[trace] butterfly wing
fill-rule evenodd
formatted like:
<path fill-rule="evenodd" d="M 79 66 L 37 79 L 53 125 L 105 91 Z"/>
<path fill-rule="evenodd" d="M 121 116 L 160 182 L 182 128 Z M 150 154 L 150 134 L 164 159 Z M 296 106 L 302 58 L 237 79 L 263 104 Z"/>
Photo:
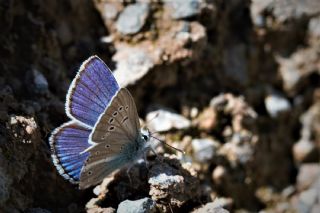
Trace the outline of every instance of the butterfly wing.
<path fill-rule="evenodd" d="M 109 106 L 102 115 L 101 115 L 89 137 L 89 140 L 94 144 L 88 151 L 90 154 L 81 172 L 79 188 L 86 188 L 94 184 L 101 182 L 103 178 L 115 170 L 123 166 L 134 159 L 136 151 L 140 148 L 139 139 L 140 135 L 139 130 L 140 128 L 139 119 L 134 101 L 128 90 L 122 87 L 112 100 Z"/>
<path fill-rule="evenodd" d="M 91 130 L 86 128 L 79 125 L 73 121 L 64 124 L 54 130 L 49 140 L 51 151 L 51 155 L 53 162 L 57 169 L 60 174 L 66 179 L 73 183 L 77 183 L 80 178 L 80 173 L 83 166 L 86 160 L 90 153 L 81 153 L 91 145 L 88 142 L 88 138 Z"/>
<path fill-rule="evenodd" d="M 109 68 L 107 66 L 100 58 L 96 56 L 92 56 L 83 63 L 80 68 L 76 76 L 72 82 L 69 88 L 66 99 L 66 114 L 72 119 L 79 121 L 83 125 L 92 128 L 95 124 L 99 117 L 105 110 L 107 106 L 110 102 L 112 98 L 118 91 L 119 87 Z"/>

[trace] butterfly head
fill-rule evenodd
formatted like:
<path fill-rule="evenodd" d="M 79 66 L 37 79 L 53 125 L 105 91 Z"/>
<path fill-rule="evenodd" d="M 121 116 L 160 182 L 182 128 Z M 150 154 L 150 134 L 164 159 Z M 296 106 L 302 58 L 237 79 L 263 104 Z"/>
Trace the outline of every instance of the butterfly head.
<path fill-rule="evenodd" d="M 144 127 L 145 128 L 141 128 L 141 136 L 144 141 L 147 142 L 150 140 L 151 134 L 149 130 L 150 129 L 148 129 Z"/>

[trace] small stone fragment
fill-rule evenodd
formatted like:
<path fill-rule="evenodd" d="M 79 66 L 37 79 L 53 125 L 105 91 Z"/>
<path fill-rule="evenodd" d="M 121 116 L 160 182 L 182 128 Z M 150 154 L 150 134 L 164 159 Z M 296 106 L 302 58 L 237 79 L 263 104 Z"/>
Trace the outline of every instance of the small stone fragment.
<path fill-rule="evenodd" d="M 128 35 L 137 33 L 141 30 L 145 23 L 149 13 L 149 4 L 145 3 L 136 3 L 126 7 L 121 13 L 116 23 L 116 27 L 118 31 L 126 35 Z"/>
<path fill-rule="evenodd" d="M 307 163 L 301 165 L 299 171 L 297 178 L 297 189 L 300 191 L 304 190 L 308 188 L 314 184 L 320 176 L 320 165 L 317 163 Z"/>
<path fill-rule="evenodd" d="M 149 125 L 150 129 L 151 129 L 158 132 L 167 131 L 175 128 L 176 129 L 184 129 L 189 128 L 191 124 L 190 120 L 189 120 L 182 116 L 178 114 L 162 109 L 151 112 L 149 113 L 148 113 L 146 117 L 147 122 L 150 121 Z"/>
<path fill-rule="evenodd" d="M 191 212 L 194 213 L 229 213 L 229 211 L 220 206 L 218 206 L 214 203 L 216 202 L 212 202 L 208 203 L 201 207 Z"/>
<path fill-rule="evenodd" d="M 294 144 L 293 149 L 293 153 L 295 161 L 299 163 L 307 161 L 310 159 L 316 159 L 317 152 L 317 148 L 313 142 L 308 140 L 301 140 Z"/>
<path fill-rule="evenodd" d="M 197 119 L 195 119 L 195 124 L 200 128 L 198 129 L 209 131 L 214 129 L 214 128 L 217 124 L 217 114 L 215 110 L 211 107 L 209 107 L 205 109 L 201 112 Z"/>
<path fill-rule="evenodd" d="M 196 15 L 200 13 L 200 3 L 202 3 L 198 0 L 174 0 L 176 1 L 167 0 L 165 6 L 169 8 L 171 13 L 171 17 L 175 19 L 182 19 L 191 17 Z"/>
<path fill-rule="evenodd" d="M 133 84 L 147 74 L 150 69 L 154 67 L 154 63 L 152 58 L 142 49 L 125 47 L 124 48 L 120 48 L 117 53 L 113 56 L 113 60 L 117 61 L 117 66 L 115 72 L 114 70 L 114 75 L 117 80 L 117 81 L 121 87 L 125 87 L 129 85 Z"/>
<path fill-rule="evenodd" d="M 269 94 L 265 99 L 265 106 L 270 116 L 274 118 L 278 116 L 279 113 L 284 112 L 290 110 L 291 106 L 288 100 L 284 97 L 280 95 L 276 94 Z"/>
<path fill-rule="evenodd" d="M 155 203 L 152 199 L 148 198 L 144 198 L 142 199 L 133 201 L 129 200 L 122 201 L 119 205 L 117 211 L 117 213 L 152 213 L 156 212 L 156 207 Z"/>
<path fill-rule="evenodd" d="M 193 139 L 192 142 L 192 146 L 194 154 L 195 159 L 199 162 L 205 163 L 206 162 L 210 161 L 214 156 L 216 152 L 216 149 L 220 146 L 219 143 L 209 138 L 204 138 L 206 139 Z"/>

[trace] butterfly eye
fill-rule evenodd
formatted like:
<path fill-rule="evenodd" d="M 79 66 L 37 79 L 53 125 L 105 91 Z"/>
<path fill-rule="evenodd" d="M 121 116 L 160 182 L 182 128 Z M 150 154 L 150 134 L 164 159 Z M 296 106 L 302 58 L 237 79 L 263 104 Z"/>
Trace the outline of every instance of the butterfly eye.
<path fill-rule="evenodd" d="M 118 112 L 116 111 L 112 114 L 114 117 L 118 115 Z"/>
<path fill-rule="evenodd" d="M 123 106 L 120 106 L 118 109 L 118 111 L 122 111 L 123 110 Z"/>
<path fill-rule="evenodd" d="M 88 171 L 88 175 L 91 175 L 92 173 L 92 171 Z"/>
<path fill-rule="evenodd" d="M 109 148 L 111 146 L 108 144 L 104 146 L 106 147 L 104 148 Z"/>
<path fill-rule="evenodd" d="M 113 131 L 115 127 L 114 126 L 110 126 L 108 130 L 111 131 Z"/>
<path fill-rule="evenodd" d="M 115 118 L 110 118 L 109 120 L 109 124 L 113 123 L 114 119 Z"/>
<path fill-rule="evenodd" d="M 142 136 L 145 141 L 149 140 L 148 139 L 148 136 L 144 135 Z"/>
<path fill-rule="evenodd" d="M 128 106 L 125 106 L 125 107 L 126 112 L 129 108 Z"/>

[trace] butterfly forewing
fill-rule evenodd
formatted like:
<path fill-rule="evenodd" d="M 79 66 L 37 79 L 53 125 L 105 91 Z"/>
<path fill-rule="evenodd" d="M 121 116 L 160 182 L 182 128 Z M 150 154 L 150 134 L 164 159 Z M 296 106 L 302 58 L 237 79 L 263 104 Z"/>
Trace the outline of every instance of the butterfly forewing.
<path fill-rule="evenodd" d="M 123 166 L 132 160 L 127 148 L 138 147 L 137 141 L 138 141 L 140 125 L 136 107 L 133 99 L 128 90 L 123 87 L 113 98 L 110 104 L 98 120 L 89 137 L 90 141 L 96 144 L 88 151 L 90 154 L 82 170 L 80 180 L 80 188 L 84 188 L 103 180 L 102 179 L 106 176 L 118 168 Z"/>
<path fill-rule="evenodd" d="M 120 143 L 127 140 L 134 141 L 138 137 L 140 125 L 136 107 L 133 99 L 131 95 L 127 89 L 121 88 L 114 98 L 112 99 L 111 103 L 103 114 L 102 114 L 94 128 L 90 136 L 91 141 L 97 143 L 107 143 L 110 141 L 117 141 Z"/>

